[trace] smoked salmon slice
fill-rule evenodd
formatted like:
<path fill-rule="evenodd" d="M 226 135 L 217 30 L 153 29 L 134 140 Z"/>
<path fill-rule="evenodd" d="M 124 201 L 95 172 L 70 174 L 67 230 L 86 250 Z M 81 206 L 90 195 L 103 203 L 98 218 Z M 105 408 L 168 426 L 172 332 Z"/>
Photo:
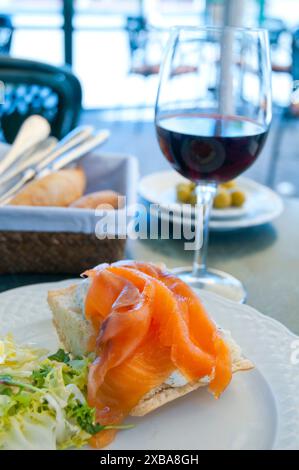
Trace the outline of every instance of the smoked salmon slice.
<path fill-rule="evenodd" d="M 86 318 L 92 322 L 96 337 L 96 359 L 90 368 L 88 382 L 88 398 L 90 405 L 96 407 L 98 422 L 107 425 L 120 423 L 147 393 L 159 386 L 176 370 L 180 371 L 188 381 L 193 382 L 205 377 L 210 378 L 210 389 L 217 398 L 231 381 L 232 367 L 229 349 L 195 293 L 182 281 L 172 274 L 149 263 L 126 261 L 98 267 L 85 273 L 91 280 L 85 303 Z M 113 432 L 93 437 L 92 444 L 100 447 L 115 436 Z"/>
<path fill-rule="evenodd" d="M 189 308 L 189 326 L 190 338 L 198 344 L 203 345 L 207 351 L 212 352 L 217 356 L 215 367 L 214 378 L 210 383 L 209 387 L 217 399 L 230 382 L 232 377 L 232 366 L 229 348 L 215 327 L 215 325 L 209 317 L 195 292 L 190 287 L 177 277 L 167 271 L 164 271 L 158 267 L 152 264 L 133 261 L 120 262 L 121 265 L 131 267 L 146 273 L 159 279 L 169 287 L 183 304 L 187 303 Z"/>

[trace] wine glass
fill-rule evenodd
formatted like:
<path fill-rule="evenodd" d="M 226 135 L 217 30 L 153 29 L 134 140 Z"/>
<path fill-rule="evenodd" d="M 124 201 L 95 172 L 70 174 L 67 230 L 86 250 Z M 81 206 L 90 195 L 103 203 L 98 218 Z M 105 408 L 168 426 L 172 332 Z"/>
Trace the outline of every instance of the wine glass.
<path fill-rule="evenodd" d="M 156 104 L 155 121 L 157 136 L 161 150 L 174 169 L 196 184 L 197 205 L 203 207 L 203 246 L 196 251 L 193 267 L 176 269 L 178 275 L 191 286 L 213 291 L 240 302 L 245 300 L 246 294 L 241 282 L 226 273 L 206 267 L 210 215 L 218 184 L 234 179 L 252 165 L 260 153 L 266 140 L 272 117 L 271 88 L 271 70 L 268 35 L 266 30 L 228 27 L 222 28 L 207 27 L 203 28 L 174 28 L 171 34 L 160 73 L 160 81 Z M 186 73 L 177 73 L 178 70 L 186 70 Z"/>

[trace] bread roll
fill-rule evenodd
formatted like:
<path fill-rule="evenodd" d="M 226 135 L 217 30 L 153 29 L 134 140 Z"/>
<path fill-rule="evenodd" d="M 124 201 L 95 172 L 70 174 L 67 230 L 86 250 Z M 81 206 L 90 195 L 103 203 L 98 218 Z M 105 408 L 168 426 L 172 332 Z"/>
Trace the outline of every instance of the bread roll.
<path fill-rule="evenodd" d="M 9 205 L 34 206 L 51 206 L 66 207 L 83 195 L 86 184 L 86 178 L 82 168 L 71 168 L 54 172 L 44 177 L 35 180 L 28 184 L 15 196 L 9 201 Z"/>
<path fill-rule="evenodd" d="M 123 197 L 118 193 L 114 191 L 110 190 L 104 190 L 106 191 L 101 191 L 88 194 L 82 197 L 76 201 L 71 204 L 71 207 L 80 208 L 85 208 L 94 209 L 99 208 L 108 209 L 112 207 L 113 209 L 117 209 L 123 206 Z"/>

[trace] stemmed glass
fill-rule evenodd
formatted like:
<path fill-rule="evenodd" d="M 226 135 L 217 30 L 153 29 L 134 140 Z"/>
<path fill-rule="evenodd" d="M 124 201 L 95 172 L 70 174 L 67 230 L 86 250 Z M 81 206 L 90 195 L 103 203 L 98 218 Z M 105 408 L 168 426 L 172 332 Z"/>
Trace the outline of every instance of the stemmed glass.
<path fill-rule="evenodd" d="M 176 271 L 181 278 L 194 287 L 213 291 L 238 301 L 244 301 L 246 295 L 242 284 L 230 274 L 206 268 L 210 216 L 217 185 L 235 178 L 245 171 L 256 160 L 264 145 L 272 118 L 271 89 L 271 70 L 268 34 L 264 29 L 226 28 L 174 28 L 169 41 L 161 69 L 155 116 L 156 132 L 160 147 L 166 158 L 176 170 L 196 184 L 197 204 L 203 208 L 204 217 L 203 240 L 202 248 L 196 251 L 193 268 L 181 268 Z M 185 69 L 186 73 L 175 73 Z"/>

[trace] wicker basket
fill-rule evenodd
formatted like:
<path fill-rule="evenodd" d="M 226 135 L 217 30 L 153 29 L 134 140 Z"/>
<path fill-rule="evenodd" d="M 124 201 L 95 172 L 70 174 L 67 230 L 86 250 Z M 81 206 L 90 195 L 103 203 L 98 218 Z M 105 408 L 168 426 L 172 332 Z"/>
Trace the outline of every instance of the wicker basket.
<path fill-rule="evenodd" d="M 0 211 L 0 274 L 11 273 L 28 273 L 79 274 L 85 270 L 103 262 L 109 263 L 122 259 L 124 255 L 125 239 L 121 238 L 96 238 L 98 219 L 95 210 L 69 208 L 6 206 L 1 206 Z M 124 155 L 102 154 L 88 154 L 79 163 L 84 169 L 87 179 L 86 193 L 107 189 L 113 189 L 126 197 L 127 205 L 134 204 L 136 199 L 138 175 L 138 163 L 134 157 Z"/>
<path fill-rule="evenodd" d="M 70 233 L 28 232 L 0 232 L 0 274 L 11 273 L 32 273 L 79 274 L 91 267 L 104 262 L 110 263 L 123 258 L 125 245 L 125 240 L 121 239 L 110 239 L 98 240 L 94 234 Z"/>

